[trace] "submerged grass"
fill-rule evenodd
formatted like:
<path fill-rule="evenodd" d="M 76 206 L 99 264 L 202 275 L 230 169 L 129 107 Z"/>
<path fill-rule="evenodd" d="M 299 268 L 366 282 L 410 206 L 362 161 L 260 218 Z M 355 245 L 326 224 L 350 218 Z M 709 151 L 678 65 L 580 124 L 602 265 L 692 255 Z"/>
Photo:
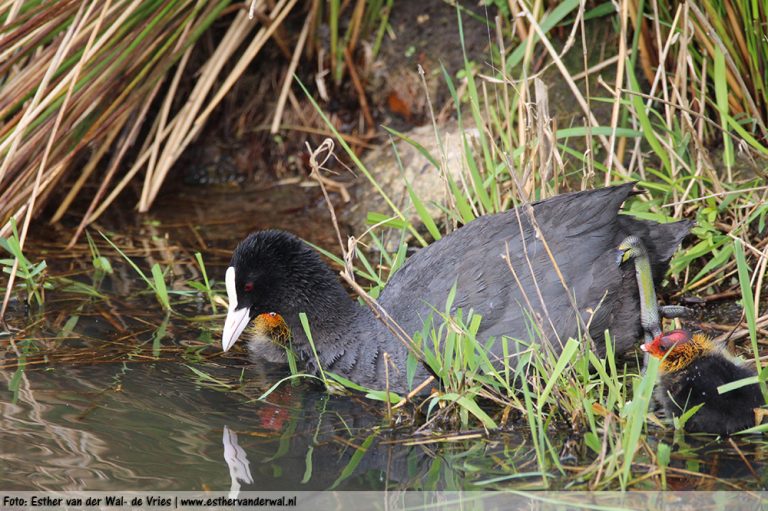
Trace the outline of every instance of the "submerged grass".
<path fill-rule="evenodd" d="M 151 271 L 152 278 L 150 279 L 133 260 L 129 257 L 103 233 L 99 233 L 109 244 L 116 251 L 147 285 L 155 294 L 159 303 L 165 311 L 172 311 L 164 275 L 159 263 L 152 264 Z"/>
<path fill-rule="evenodd" d="M 4 274 L 8 275 L 9 284 L 5 291 L 0 314 L 1 319 L 6 307 L 10 296 L 13 277 L 18 276 L 21 281 L 29 303 L 36 302 L 38 306 L 44 304 L 44 291 L 51 288 L 50 283 L 46 282 L 46 272 L 47 264 L 44 260 L 33 264 L 23 253 L 23 243 L 20 239 L 15 220 L 11 225 L 11 235 L 7 238 L 0 237 L 0 247 L 12 257 L 12 259 L 0 259 L 0 266 Z"/>

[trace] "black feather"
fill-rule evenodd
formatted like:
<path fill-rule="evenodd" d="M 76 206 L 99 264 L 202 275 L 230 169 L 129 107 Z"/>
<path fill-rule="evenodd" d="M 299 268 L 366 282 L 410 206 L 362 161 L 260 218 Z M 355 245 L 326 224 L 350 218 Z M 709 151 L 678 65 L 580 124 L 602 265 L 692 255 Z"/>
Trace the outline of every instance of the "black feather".
<path fill-rule="evenodd" d="M 718 394 L 718 388 L 722 385 L 755 375 L 754 371 L 732 361 L 719 352 L 714 351 L 696 358 L 688 366 L 678 371 L 661 374 L 661 385 L 657 391 L 657 398 L 663 405 L 667 414 L 671 416 L 681 416 L 685 411 L 703 403 L 705 404 L 686 422 L 685 429 L 691 432 L 702 432 L 718 434 L 729 434 L 755 425 L 755 418 L 753 410 L 765 404 L 758 384 L 747 385 L 723 394 Z"/>
<path fill-rule="evenodd" d="M 483 317 L 478 334 L 481 341 L 502 335 L 522 342 L 510 344 L 513 357 L 519 346 L 544 340 L 557 350 L 569 337 L 578 337 L 586 324 L 599 352 L 604 353 L 604 330 L 611 329 L 619 354 L 629 351 L 641 335 L 638 292 L 633 264 L 616 265 L 615 249 L 626 236 L 636 233 L 648 248 L 656 281 L 662 278 L 674 249 L 690 228 L 688 221 L 662 225 L 618 214 L 622 204 L 633 192 L 633 183 L 618 186 L 566 194 L 501 213 L 478 218 L 444 238 L 416 252 L 390 280 L 378 301 L 409 334 L 419 331 L 435 309 L 442 312 L 451 287 L 457 286 L 454 309 L 472 310 Z M 349 298 L 335 275 L 306 244 L 290 234 L 277 231 L 253 233 L 238 246 L 233 256 L 239 305 L 251 307 L 251 317 L 264 312 L 280 312 L 294 335 L 294 347 L 303 361 L 314 365 L 314 357 L 298 320 L 298 313 L 306 311 L 322 367 L 370 387 L 383 388 L 385 380 L 384 352 L 388 353 L 395 368 L 389 372 L 391 390 L 406 391 L 406 349 L 369 310 Z M 418 383 L 429 374 L 419 365 L 414 383 Z M 255 283 L 254 293 L 241 292 L 246 281 Z M 502 356 L 501 341 L 492 346 L 495 357 Z"/>

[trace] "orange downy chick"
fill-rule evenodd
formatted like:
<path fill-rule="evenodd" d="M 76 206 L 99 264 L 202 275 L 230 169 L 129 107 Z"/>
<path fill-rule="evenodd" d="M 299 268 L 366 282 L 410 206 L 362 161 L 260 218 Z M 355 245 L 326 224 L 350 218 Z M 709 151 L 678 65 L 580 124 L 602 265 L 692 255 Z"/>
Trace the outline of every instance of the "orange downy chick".
<path fill-rule="evenodd" d="M 729 434 L 755 425 L 754 409 L 766 404 L 757 384 L 746 385 L 722 394 L 718 390 L 719 386 L 756 375 L 755 371 L 727 353 L 723 348 L 718 346 L 707 336 L 699 333 L 693 334 L 685 330 L 675 330 L 660 335 L 640 348 L 661 360 L 660 371 L 660 386 L 656 394 L 669 416 L 681 416 L 685 411 L 699 405 L 703 405 L 685 424 L 686 430 L 722 434 Z"/>
<path fill-rule="evenodd" d="M 282 347 L 287 346 L 290 339 L 290 331 L 287 325 L 281 315 L 274 312 L 260 314 L 254 318 L 249 326 L 248 330 L 251 335 L 262 337 L 264 341 L 269 341 Z"/>
<path fill-rule="evenodd" d="M 260 314 L 252 319 L 244 331 L 243 336 L 248 342 L 248 348 L 253 358 L 266 360 L 273 363 L 286 363 L 285 349 L 291 340 L 290 329 L 280 314 L 273 312 Z"/>
<path fill-rule="evenodd" d="M 691 334 L 683 330 L 675 330 L 658 336 L 651 342 L 641 346 L 642 350 L 657 358 L 661 359 L 660 370 L 665 373 L 673 373 L 684 369 L 699 357 L 719 350 L 709 337 L 700 333 Z"/>

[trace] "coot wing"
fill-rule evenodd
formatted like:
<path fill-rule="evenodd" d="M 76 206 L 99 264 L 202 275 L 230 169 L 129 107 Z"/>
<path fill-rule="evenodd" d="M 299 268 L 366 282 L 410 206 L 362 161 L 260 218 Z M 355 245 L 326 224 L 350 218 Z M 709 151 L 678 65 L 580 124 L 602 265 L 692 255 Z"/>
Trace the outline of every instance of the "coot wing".
<path fill-rule="evenodd" d="M 632 190 L 632 183 L 622 186 L 561 195 L 535 204 L 498 214 L 479 218 L 414 255 L 390 280 L 379 301 L 408 332 L 417 332 L 434 308 L 442 312 L 451 287 L 456 283 L 457 289 L 454 308 L 472 309 L 483 317 L 479 334 L 482 338 L 504 335 L 529 342 L 532 324 L 541 329 L 550 342 L 564 341 L 579 331 L 572 303 L 583 313 L 598 311 L 592 326 L 602 329 L 609 325 L 626 276 L 630 276 L 628 293 L 637 294 L 633 268 L 621 270 L 616 266 L 615 249 L 623 234 L 617 221 L 620 206 Z M 560 271 L 555 271 L 553 258 Z"/>

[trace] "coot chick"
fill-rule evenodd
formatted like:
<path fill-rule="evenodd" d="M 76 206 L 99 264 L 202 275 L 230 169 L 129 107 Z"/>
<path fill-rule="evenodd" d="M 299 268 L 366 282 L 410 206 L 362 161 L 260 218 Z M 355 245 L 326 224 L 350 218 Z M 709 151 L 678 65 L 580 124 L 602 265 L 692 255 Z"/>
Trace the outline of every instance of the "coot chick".
<path fill-rule="evenodd" d="M 416 253 L 392 276 L 378 301 L 408 335 L 420 331 L 431 317 L 436 328 L 440 324 L 435 310 L 442 311 L 452 287 L 457 288 L 451 312 L 472 310 L 483 318 L 476 336 L 483 344 L 493 336 L 490 359 L 499 365 L 503 353 L 501 336 L 509 337 L 508 356 L 514 357 L 532 343 L 543 342 L 558 353 L 567 339 L 588 332 L 599 354 L 604 354 L 604 331 L 611 330 L 618 355 L 630 351 L 642 334 L 638 290 L 633 269 L 627 265 L 615 265 L 616 246 L 631 233 L 639 237 L 648 251 L 654 283 L 659 283 L 676 248 L 691 226 L 688 221 L 660 224 L 619 214 L 623 202 L 633 193 L 633 182 L 619 186 L 565 194 L 498 214 L 480 217 Z M 281 314 L 291 331 L 293 351 L 310 372 L 316 370 L 315 355 L 301 325 L 298 313 L 306 313 L 320 365 L 324 368 L 369 388 L 382 389 L 387 385 L 384 352 L 390 356 L 389 389 L 404 393 L 430 375 L 420 363 L 412 382 L 406 382 L 407 349 L 369 309 L 350 298 L 334 273 L 306 243 L 286 232 L 272 230 L 252 233 L 237 246 L 226 274 L 229 309 L 223 333 L 223 349 L 229 349 L 245 329 L 250 319 L 269 311 Z"/>
<path fill-rule="evenodd" d="M 261 313 L 251 320 L 242 335 L 250 340 L 247 345 L 253 358 L 258 359 L 263 359 L 275 363 L 282 363 L 286 361 L 285 349 L 289 344 L 291 337 L 290 331 L 282 316 L 274 312 Z"/>
<path fill-rule="evenodd" d="M 685 314 L 685 308 L 673 306 L 659 307 L 652 281 L 648 254 L 641 241 L 634 235 L 623 240 L 619 247 L 622 263 L 633 258 L 640 295 L 640 320 L 644 330 L 645 342 L 641 347 L 645 353 L 645 368 L 650 355 L 661 359 L 660 385 L 656 393 L 657 399 L 664 407 L 668 416 L 679 416 L 696 405 L 703 405 L 684 426 L 688 431 L 727 434 L 750 427 L 755 421 L 753 409 L 763 404 L 763 398 L 758 385 L 754 384 L 720 395 L 717 390 L 720 385 L 755 375 L 754 371 L 742 365 L 741 361 L 729 356 L 723 348 L 717 348 L 709 338 L 702 334 L 693 334 L 684 330 L 677 330 L 662 335 L 660 314 L 667 317 L 678 317 Z"/>
<path fill-rule="evenodd" d="M 755 376 L 756 372 L 729 354 L 705 335 L 684 330 L 674 330 L 657 336 L 650 342 L 644 344 L 640 347 L 652 356 L 660 358 L 660 385 L 656 395 L 668 415 L 677 417 L 696 405 L 704 405 L 685 423 L 685 429 L 691 432 L 702 432 L 718 434 L 730 434 L 755 425 L 754 409 L 763 406 L 765 402 L 758 384 L 750 384 L 719 395 L 718 386 L 742 379 Z"/>

